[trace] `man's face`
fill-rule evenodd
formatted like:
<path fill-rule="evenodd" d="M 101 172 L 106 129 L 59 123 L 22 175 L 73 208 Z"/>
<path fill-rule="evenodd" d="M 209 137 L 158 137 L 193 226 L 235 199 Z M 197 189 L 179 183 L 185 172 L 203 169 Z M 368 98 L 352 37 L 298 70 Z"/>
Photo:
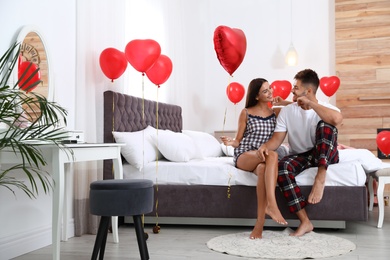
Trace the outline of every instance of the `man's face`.
<path fill-rule="evenodd" d="M 294 85 L 293 89 L 292 90 L 293 98 L 293 102 L 296 102 L 298 97 L 305 96 L 307 95 L 307 89 L 305 88 L 300 80 L 297 80 Z"/>

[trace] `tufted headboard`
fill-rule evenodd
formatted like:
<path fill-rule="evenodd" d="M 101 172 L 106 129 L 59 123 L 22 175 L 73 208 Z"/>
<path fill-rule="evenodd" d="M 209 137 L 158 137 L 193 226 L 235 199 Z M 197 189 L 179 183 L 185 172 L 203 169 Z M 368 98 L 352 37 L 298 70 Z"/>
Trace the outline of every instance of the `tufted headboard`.
<path fill-rule="evenodd" d="M 156 111 L 158 107 L 158 129 L 168 129 L 177 132 L 181 132 L 182 128 L 182 110 L 180 106 L 153 101 L 111 91 L 104 91 L 104 134 L 103 141 L 106 143 L 110 143 L 115 142 L 112 132 L 114 131 L 123 132 L 133 132 L 142 130 L 149 125 L 157 128 L 156 117 L 157 119 Z M 103 179 L 113 179 L 112 161 L 110 160 L 105 160 L 103 170 Z"/>

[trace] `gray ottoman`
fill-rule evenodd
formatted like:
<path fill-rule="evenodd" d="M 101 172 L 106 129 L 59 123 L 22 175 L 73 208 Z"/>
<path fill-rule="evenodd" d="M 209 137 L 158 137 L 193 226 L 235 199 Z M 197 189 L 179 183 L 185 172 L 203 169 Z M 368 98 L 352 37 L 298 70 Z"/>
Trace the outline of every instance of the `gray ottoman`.
<path fill-rule="evenodd" d="M 91 214 L 101 216 L 99 226 L 91 259 L 96 259 L 99 254 L 99 259 L 103 259 L 105 247 L 110 220 L 111 216 L 133 216 L 134 223 L 140 255 L 142 260 L 149 258 L 145 235 L 142 223 L 142 215 L 153 211 L 154 195 L 153 182 L 149 180 L 138 179 L 128 180 L 122 180 L 116 179 L 114 180 L 105 180 L 92 182 L 90 185 L 90 210 Z"/>

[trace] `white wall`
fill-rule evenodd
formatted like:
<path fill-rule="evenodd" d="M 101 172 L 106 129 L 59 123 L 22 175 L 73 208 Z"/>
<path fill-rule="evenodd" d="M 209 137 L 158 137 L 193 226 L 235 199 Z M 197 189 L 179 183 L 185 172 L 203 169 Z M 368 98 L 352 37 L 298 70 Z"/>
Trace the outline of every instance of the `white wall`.
<path fill-rule="evenodd" d="M 50 70 L 52 70 L 55 89 L 55 100 L 68 109 L 70 117 L 69 126 L 74 129 L 75 91 L 75 64 L 76 60 L 75 49 L 75 28 L 76 24 L 75 13 L 75 0 L 62 1 L 61 5 L 57 1 L 43 0 L 32 1 L 26 0 L 17 0 L 13 1 L 0 1 L 0 33 L 1 37 L 0 46 L 0 53 L 3 54 L 16 39 L 21 28 L 26 25 L 32 25 L 39 30 L 47 45 L 47 50 L 50 56 Z M 0 186 L 0 259 L 8 259 L 50 244 L 51 240 L 51 196 L 41 192 L 39 198 L 35 200 L 30 199 L 23 193 L 16 190 L 16 196 L 4 188 Z"/>
<path fill-rule="evenodd" d="M 299 55 L 298 67 L 288 67 L 284 65 L 284 56 L 290 44 L 290 0 L 247 0 L 243 1 L 227 0 L 199 0 L 193 1 L 171 0 L 126 0 L 110 1 L 106 0 L 60 1 L 40 0 L 15 0 L 0 2 L 0 33 L 1 37 L 0 52 L 5 52 L 22 26 L 32 24 L 39 28 L 47 44 L 51 62 L 50 67 L 54 73 L 55 100 L 69 110 L 68 129 L 85 130 L 87 142 L 102 141 L 103 115 L 102 92 L 107 89 L 128 93 L 138 96 L 142 95 L 142 76 L 129 65 L 124 75 L 112 84 L 102 73 L 98 61 L 101 51 L 110 46 L 124 50 L 127 43 L 132 39 L 151 38 L 157 40 L 162 48 L 162 53 L 168 55 L 173 63 L 173 74 L 159 90 L 144 77 L 144 86 L 146 97 L 156 99 L 158 94 L 158 101 L 178 104 L 183 107 L 184 128 L 209 132 L 216 130 L 236 130 L 237 116 L 244 105 L 244 101 L 236 105 L 231 104 L 226 97 L 225 91 L 229 81 L 229 76 L 219 63 L 214 50 L 213 35 L 215 28 L 220 25 L 243 29 L 247 39 L 247 51 L 243 62 L 230 81 L 238 81 L 246 87 L 252 78 L 259 77 L 267 78 L 270 82 L 283 79 L 292 81 L 296 72 L 305 68 L 311 68 L 317 71 L 320 77 L 334 74 L 333 0 L 293 0 L 293 43 Z M 33 202 L 19 192 L 16 198 L 0 186 L 0 259 L 7 259 L 51 243 L 51 201 L 50 196 L 41 196 Z M 227 122 L 223 125 L 224 111 L 227 107 Z M 40 234 L 40 239 L 34 238 L 32 234 Z M 328 99 L 322 95 L 321 99 Z"/>

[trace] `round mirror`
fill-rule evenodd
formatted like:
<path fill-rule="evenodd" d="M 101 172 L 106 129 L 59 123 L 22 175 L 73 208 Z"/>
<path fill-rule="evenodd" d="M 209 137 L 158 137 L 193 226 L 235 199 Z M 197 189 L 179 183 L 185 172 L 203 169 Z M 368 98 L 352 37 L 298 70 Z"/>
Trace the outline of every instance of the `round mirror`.
<path fill-rule="evenodd" d="M 24 62 L 31 62 L 35 64 L 39 68 L 41 84 L 38 85 L 33 91 L 42 95 L 52 102 L 53 98 L 52 96 L 53 88 L 51 83 L 51 79 L 49 67 L 49 57 L 47 47 L 42 36 L 36 28 L 32 26 L 25 26 L 19 31 L 16 41 L 18 43 L 20 43 L 20 52 L 18 64 L 14 70 L 14 78 L 16 83 L 18 76 L 18 70 L 20 65 Z"/>

